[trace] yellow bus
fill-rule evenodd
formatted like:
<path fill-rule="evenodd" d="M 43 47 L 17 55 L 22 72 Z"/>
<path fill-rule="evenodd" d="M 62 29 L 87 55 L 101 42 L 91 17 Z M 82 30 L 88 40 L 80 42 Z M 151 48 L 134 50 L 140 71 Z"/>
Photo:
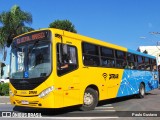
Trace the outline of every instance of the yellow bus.
<path fill-rule="evenodd" d="M 98 105 L 98 101 L 108 99 L 124 96 L 136 94 L 141 98 L 143 98 L 146 92 L 158 88 L 158 74 L 156 65 L 156 61 L 155 57 L 145 54 L 130 50 L 124 47 L 105 42 L 77 34 L 61 30 L 55 29 L 49 28 L 51 29 L 44 29 L 30 32 L 16 37 L 13 41 L 11 48 L 10 77 L 10 98 L 11 104 L 18 106 L 41 108 L 61 108 L 76 105 L 80 105 L 80 110 L 90 110 L 94 109 Z"/>

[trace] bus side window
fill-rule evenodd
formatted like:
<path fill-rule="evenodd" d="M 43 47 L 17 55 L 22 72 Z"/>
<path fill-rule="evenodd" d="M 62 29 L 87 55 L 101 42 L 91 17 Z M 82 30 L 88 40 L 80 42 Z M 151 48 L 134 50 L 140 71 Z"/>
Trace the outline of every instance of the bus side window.
<path fill-rule="evenodd" d="M 72 71 L 76 69 L 78 67 L 77 58 L 77 51 L 76 47 L 68 45 L 57 44 L 57 74 L 60 76 L 67 73 Z M 62 50 L 61 45 L 64 47 L 65 51 L 62 51 L 63 49 Z"/>
<path fill-rule="evenodd" d="M 84 42 L 83 41 L 82 46 L 83 58 L 83 62 L 85 66 L 100 66 L 99 52 L 99 48 L 98 50 L 99 47 L 96 45 Z"/>
<path fill-rule="evenodd" d="M 146 70 L 151 70 L 150 59 L 145 57 L 145 66 Z"/>
<path fill-rule="evenodd" d="M 124 69 L 129 67 L 126 65 L 128 65 L 126 59 L 126 53 L 122 51 L 118 51 L 117 49 L 116 54 L 116 67 L 119 68 L 123 68 Z"/>
<path fill-rule="evenodd" d="M 136 69 L 136 64 L 137 66 L 136 62 L 136 58 L 135 60 L 136 56 L 134 54 L 128 53 L 127 54 L 128 68 L 131 69 Z"/>
<path fill-rule="evenodd" d="M 145 69 L 144 58 L 141 56 L 137 56 L 138 66 L 139 71 L 140 70 L 144 70 Z"/>
<path fill-rule="evenodd" d="M 101 52 L 100 50 L 101 56 L 101 66 L 106 67 L 115 67 L 114 53 L 114 50 L 110 48 L 104 47 L 100 47 Z"/>
<path fill-rule="evenodd" d="M 157 67 L 156 60 L 154 59 L 151 60 L 152 67 L 152 71 L 157 71 Z"/>

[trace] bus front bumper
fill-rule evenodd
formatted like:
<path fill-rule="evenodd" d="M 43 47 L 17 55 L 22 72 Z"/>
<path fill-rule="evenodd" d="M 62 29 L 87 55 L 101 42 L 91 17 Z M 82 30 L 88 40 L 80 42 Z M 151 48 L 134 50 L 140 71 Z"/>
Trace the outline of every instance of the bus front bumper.
<path fill-rule="evenodd" d="M 41 98 L 38 96 L 23 96 L 17 95 L 19 96 L 13 95 L 15 96 L 10 95 L 10 101 L 12 105 L 19 106 L 29 107 L 40 108 L 58 108 L 63 107 L 63 99 L 61 98 L 64 98 L 60 95 L 58 98 L 59 99 L 58 101 L 56 96 L 55 98 L 55 95 L 57 94 L 52 92 L 46 96 L 42 98 Z"/>

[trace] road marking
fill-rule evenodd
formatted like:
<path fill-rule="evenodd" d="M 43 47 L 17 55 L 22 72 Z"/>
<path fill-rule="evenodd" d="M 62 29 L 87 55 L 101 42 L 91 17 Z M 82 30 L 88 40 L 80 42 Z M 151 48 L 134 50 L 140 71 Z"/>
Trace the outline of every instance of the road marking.
<path fill-rule="evenodd" d="M 0 103 L 1 104 L 3 105 L 7 103 Z"/>
<path fill-rule="evenodd" d="M 93 111 L 109 111 L 107 112 L 111 111 L 109 112 L 115 112 L 117 110 L 110 110 L 100 109 L 96 109 Z"/>
<path fill-rule="evenodd" d="M 0 96 L 0 98 L 9 98 L 9 96 Z"/>
<path fill-rule="evenodd" d="M 105 104 L 107 105 L 102 105 L 105 107 L 112 106 L 112 104 Z"/>
<path fill-rule="evenodd" d="M 99 111 L 104 112 L 102 111 L 107 112 L 105 111 L 110 112 L 115 112 L 117 111 L 113 109 L 115 108 L 111 105 L 113 104 L 109 104 L 105 105 L 96 107 L 93 111 L 97 111 L 97 112 Z"/>
<path fill-rule="evenodd" d="M 6 103 L 0 103 L 0 105 L 11 104 L 10 102 Z"/>
<path fill-rule="evenodd" d="M 110 109 L 115 107 L 97 107 L 94 109 Z"/>

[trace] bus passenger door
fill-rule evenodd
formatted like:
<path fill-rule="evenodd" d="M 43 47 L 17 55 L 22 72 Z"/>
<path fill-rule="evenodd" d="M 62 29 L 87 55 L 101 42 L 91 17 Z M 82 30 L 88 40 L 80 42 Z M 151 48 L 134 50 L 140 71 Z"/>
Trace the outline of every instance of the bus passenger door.
<path fill-rule="evenodd" d="M 63 90 L 64 102 L 64 106 L 69 106 L 79 104 L 79 95 L 78 97 L 79 89 L 79 78 L 77 69 L 78 67 L 77 53 L 77 49 L 76 47 L 72 45 L 62 44 L 57 44 L 57 55 L 58 61 L 57 59 L 58 64 L 58 68 L 57 73 L 59 77 L 59 79 L 61 79 Z"/>

